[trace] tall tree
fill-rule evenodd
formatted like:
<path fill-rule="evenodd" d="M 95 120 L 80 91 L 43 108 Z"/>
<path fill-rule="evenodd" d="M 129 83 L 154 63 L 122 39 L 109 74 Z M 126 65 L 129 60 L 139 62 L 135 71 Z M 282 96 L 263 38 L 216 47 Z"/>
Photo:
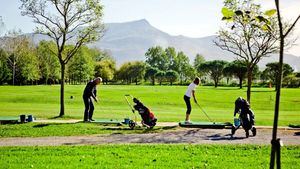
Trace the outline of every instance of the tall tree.
<path fill-rule="evenodd" d="M 85 46 L 81 46 L 80 48 L 73 58 L 69 62 L 67 71 L 68 73 L 69 79 L 73 80 L 76 84 L 78 81 L 81 85 L 82 82 L 85 82 L 91 79 L 93 79 L 95 66 L 93 57 L 90 53 L 89 48 L 88 48 Z M 70 48 L 72 48 L 72 46 L 67 46 Z"/>
<path fill-rule="evenodd" d="M 33 47 L 30 41 L 27 36 L 22 35 L 22 34 L 21 30 L 10 30 L 12 31 L 8 31 L 8 32 L 5 36 L 1 38 L 2 43 L 1 44 L 2 49 L 6 49 L 5 50 L 7 53 L 6 57 L 7 56 L 6 60 L 8 60 L 9 66 L 12 71 L 12 84 L 15 85 L 16 80 L 16 76 L 18 76 L 22 73 L 20 71 L 21 67 L 20 67 L 22 56 L 24 56 L 30 47 Z"/>
<path fill-rule="evenodd" d="M 42 81 L 44 81 L 45 84 L 48 84 L 48 82 L 52 83 L 56 83 L 54 82 L 59 79 L 59 73 L 60 75 L 59 69 L 60 71 L 60 66 L 59 62 L 56 58 L 56 55 L 51 52 L 48 51 L 53 50 L 57 47 L 53 41 L 41 41 L 38 46 L 37 49 L 37 55 L 39 60 L 39 64 Z"/>
<path fill-rule="evenodd" d="M 189 79 L 190 75 L 192 74 L 193 70 L 192 66 L 190 64 L 189 58 L 181 51 L 179 52 L 178 53 L 176 59 L 176 70 L 174 71 L 177 71 L 179 75 L 180 82 L 181 84 L 188 79 Z"/>
<path fill-rule="evenodd" d="M 213 61 L 208 61 L 200 65 L 198 69 L 201 69 L 198 71 L 202 71 L 208 73 L 208 75 L 212 78 L 214 82 L 214 86 L 217 87 L 218 87 L 219 82 L 223 77 L 223 70 L 228 62 L 221 60 L 215 60 Z"/>
<path fill-rule="evenodd" d="M 263 13 L 261 9 L 260 5 L 254 4 L 252 0 L 225 0 L 224 6 L 222 10 L 223 18 L 221 19 L 227 21 L 226 27 L 220 29 L 218 34 L 218 38 L 215 42 L 216 45 L 222 49 L 230 52 L 237 56 L 240 60 L 244 60 L 247 66 L 247 99 L 250 103 L 251 97 L 251 90 L 253 70 L 254 68 L 263 57 L 269 56 L 269 54 L 277 52 L 279 48 L 278 49 L 277 43 L 279 39 L 277 35 L 278 29 L 277 23 L 274 15 L 276 11 L 272 10 L 269 10 Z"/>
<path fill-rule="evenodd" d="M 11 72 L 8 66 L 7 59 L 7 54 L 4 50 L 0 48 L 0 85 L 4 83 L 8 82 L 11 77 Z"/>
<path fill-rule="evenodd" d="M 157 46 L 149 48 L 145 55 L 146 57 L 146 63 L 152 67 L 154 67 L 162 71 L 166 71 L 169 67 L 169 59 L 165 52 L 165 50 L 160 46 Z"/>
<path fill-rule="evenodd" d="M 133 61 L 129 69 L 129 73 L 131 78 L 136 84 L 137 86 L 140 80 L 141 81 L 145 75 L 146 68 L 146 64 L 144 62 L 140 61 L 135 61 L 134 63 Z"/>
<path fill-rule="evenodd" d="M 282 80 L 282 69 L 284 52 L 285 40 L 289 34 L 293 29 L 297 23 L 300 19 L 300 13 L 295 20 L 291 25 L 286 28 L 283 27 L 280 8 L 279 0 L 275 0 L 275 4 L 277 13 L 277 17 L 279 29 L 280 44 L 279 61 L 279 72 L 276 85 L 277 90 L 276 93 L 275 109 L 274 114 L 273 128 L 271 144 L 272 144 L 271 154 L 270 163 L 270 169 L 274 169 L 275 157 L 276 153 L 277 155 L 277 168 L 281 168 L 280 163 L 280 139 L 277 139 L 277 133 L 278 119 L 279 113 L 280 99 Z"/>
<path fill-rule="evenodd" d="M 116 71 L 116 64 L 115 60 L 111 59 L 102 59 L 102 60 L 96 63 L 95 70 L 95 76 L 98 77 L 102 77 L 103 81 L 103 83 L 107 83 L 114 78 L 114 75 Z"/>
<path fill-rule="evenodd" d="M 263 74 L 267 76 L 267 78 L 271 80 L 272 83 L 277 84 L 275 83 L 279 81 L 277 79 L 278 77 L 280 72 L 279 71 L 279 62 L 272 62 L 274 63 L 269 63 L 267 64 Z M 289 64 L 283 63 L 282 68 L 282 74 L 283 78 L 284 78 L 290 74 L 293 73 L 294 70 L 293 69 Z M 275 89 L 276 90 L 277 90 L 276 86 Z"/>
<path fill-rule="evenodd" d="M 97 41 L 100 37 L 100 35 L 103 30 L 103 24 L 101 23 L 103 8 L 99 0 L 38 0 L 40 1 L 32 0 L 21 0 L 22 4 L 20 8 L 22 11 L 22 15 L 31 17 L 38 26 L 36 32 L 40 34 L 43 34 L 48 36 L 55 41 L 57 49 L 58 50 L 52 51 L 57 57 L 59 61 L 61 68 L 61 78 L 60 101 L 60 111 L 59 116 L 65 116 L 64 95 L 65 73 L 66 65 L 73 56 L 74 56 L 81 46 L 87 43 Z M 72 48 L 67 49 L 66 46 L 68 44 L 75 44 Z"/>
<path fill-rule="evenodd" d="M 159 70 L 158 69 L 154 67 L 149 66 L 146 68 L 145 79 L 150 79 L 152 83 L 152 85 L 155 85 L 155 75 Z"/>
<path fill-rule="evenodd" d="M 245 79 L 247 72 L 247 67 L 245 63 L 245 62 L 239 60 L 235 60 L 235 61 L 228 63 L 225 67 L 223 71 L 226 74 L 232 76 L 234 76 L 239 79 L 239 86 L 241 90 L 242 88 L 243 80 Z"/>
<path fill-rule="evenodd" d="M 155 75 L 155 77 L 158 81 L 160 86 L 161 84 L 162 86 L 162 82 L 163 82 L 165 78 L 166 72 L 162 71 L 158 71 Z"/>
<path fill-rule="evenodd" d="M 175 81 L 176 83 L 176 81 L 179 77 L 179 75 L 176 71 L 170 70 L 168 71 L 167 71 L 165 76 L 166 78 L 170 83 L 171 86 Z"/>

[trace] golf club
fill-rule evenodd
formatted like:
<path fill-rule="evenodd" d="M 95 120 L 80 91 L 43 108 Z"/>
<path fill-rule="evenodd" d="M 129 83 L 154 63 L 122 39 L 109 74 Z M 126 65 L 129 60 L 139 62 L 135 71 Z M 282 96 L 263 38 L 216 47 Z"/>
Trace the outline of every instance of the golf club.
<path fill-rule="evenodd" d="M 211 123 L 212 121 L 214 125 L 216 123 L 210 118 L 202 107 L 197 103 L 196 103 L 198 106 L 206 116 L 209 120 Z"/>

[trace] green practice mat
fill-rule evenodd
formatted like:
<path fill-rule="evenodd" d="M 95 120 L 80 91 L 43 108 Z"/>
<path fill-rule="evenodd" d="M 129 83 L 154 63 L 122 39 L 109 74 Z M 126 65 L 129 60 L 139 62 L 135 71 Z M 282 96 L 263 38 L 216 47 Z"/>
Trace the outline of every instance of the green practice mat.
<path fill-rule="evenodd" d="M 221 122 L 192 122 L 188 124 L 187 124 L 183 121 L 181 122 L 179 122 L 179 126 L 183 127 L 192 128 L 201 128 L 214 129 L 218 129 L 231 128 L 232 126 L 232 124 L 228 122 L 223 123 Z"/>
<path fill-rule="evenodd" d="M 10 123 L 8 124 L 17 123 L 19 121 L 19 117 L 11 117 L 4 116 L 0 117 L 0 124 L 7 124 Z"/>

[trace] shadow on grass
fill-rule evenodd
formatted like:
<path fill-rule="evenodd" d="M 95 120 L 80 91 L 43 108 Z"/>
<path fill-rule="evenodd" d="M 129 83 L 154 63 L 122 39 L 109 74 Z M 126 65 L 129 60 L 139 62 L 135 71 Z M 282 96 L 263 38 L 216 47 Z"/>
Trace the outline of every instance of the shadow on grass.
<path fill-rule="evenodd" d="M 54 116 L 56 117 L 51 117 L 47 119 L 53 120 L 56 119 L 56 120 L 59 119 L 77 119 L 75 117 L 69 116 Z"/>

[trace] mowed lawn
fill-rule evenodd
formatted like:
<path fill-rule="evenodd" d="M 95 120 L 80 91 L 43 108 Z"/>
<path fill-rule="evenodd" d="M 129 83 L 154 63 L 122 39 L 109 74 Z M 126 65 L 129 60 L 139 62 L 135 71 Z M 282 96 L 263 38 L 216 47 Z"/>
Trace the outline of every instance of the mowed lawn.
<path fill-rule="evenodd" d="M 87 146 L 68 146 L 46 147 L 0 147 L 0 166 L 7 168 L 172 168 L 213 168 L 217 169 L 222 168 L 239 169 L 243 168 L 252 169 L 264 169 L 269 167 L 270 146 L 246 145 L 169 145 L 109 145 Z M 300 146 L 282 146 L 281 156 L 282 168 L 297 169 L 300 167 L 299 156 Z"/>
<path fill-rule="evenodd" d="M 99 85 L 98 90 L 100 103 L 95 103 L 95 109 L 94 118 L 122 119 L 126 117 L 134 118 L 128 106 L 124 97 L 125 94 L 130 94 L 138 98 L 155 113 L 159 121 L 164 121 L 177 122 L 183 120 L 185 115 L 185 104 L 183 98 L 187 86 L 142 86 L 130 85 L 126 86 L 120 85 Z M 21 114 L 31 114 L 39 118 L 53 118 L 59 114 L 59 97 L 60 85 L 46 86 L 40 86 L 0 86 L 0 116 L 18 116 Z M 240 90 L 235 87 L 220 87 L 219 88 L 198 86 L 196 93 L 197 97 L 200 104 L 210 117 L 216 121 L 224 122 L 227 121 L 232 122 L 233 118 L 234 102 L 238 96 L 246 97 L 246 88 Z M 253 88 L 252 93 L 251 106 L 255 113 L 257 125 L 271 125 L 273 121 L 274 106 L 275 100 L 275 93 L 274 89 L 264 88 Z M 284 126 L 291 124 L 300 124 L 300 89 L 282 89 L 280 110 L 279 125 Z M 82 93 L 85 85 L 65 85 L 65 97 L 66 117 L 81 119 L 83 116 L 84 105 L 82 99 Z M 193 108 L 191 118 L 194 121 L 207 121 L 206 117 L 196 105 L 192 103 Z M 73 99 L 69 98 L 73 95 Z"/>

